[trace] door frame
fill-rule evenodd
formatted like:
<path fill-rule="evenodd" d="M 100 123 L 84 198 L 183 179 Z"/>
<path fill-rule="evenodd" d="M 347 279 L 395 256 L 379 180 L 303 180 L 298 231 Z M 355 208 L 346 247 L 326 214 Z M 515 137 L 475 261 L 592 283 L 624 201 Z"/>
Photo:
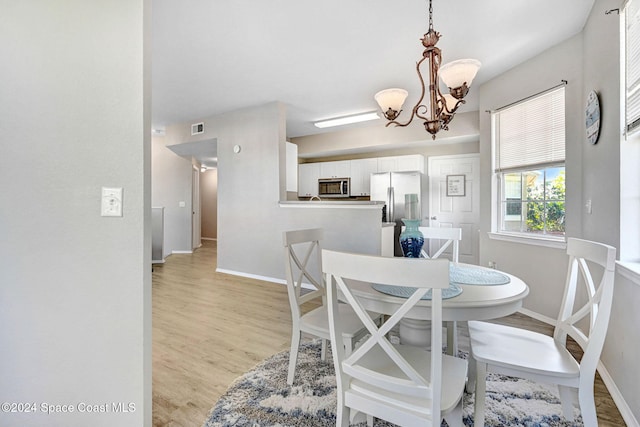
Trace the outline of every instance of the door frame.
<path fill-rule="evenodd" d="M 191 206 L 192 210 L 192 251 L 198 248 L 202 245 L 201 236 L 201 214 L 200 191 L 200 170 L 194 165 L 192 168 L 192 202 Z"/>

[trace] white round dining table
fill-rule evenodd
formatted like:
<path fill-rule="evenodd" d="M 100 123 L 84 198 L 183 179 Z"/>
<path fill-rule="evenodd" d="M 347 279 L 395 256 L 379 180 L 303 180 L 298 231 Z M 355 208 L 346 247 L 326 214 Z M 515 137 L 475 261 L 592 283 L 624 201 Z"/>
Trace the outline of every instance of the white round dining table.
<path fill-rule="evenodd" d="M 525 282 L 515 276 L 505 272 L 467 264 L 460 263 L 455 265 L 465 268 L 478 269 L 500 273 L 508 277 L 509 281 L 505 284 L 489 285 L 455 283 L 463 290 L 460 294 L 452 298 L 442 299 L 442 322 L 453 322 L 475 320 L 488 320 L 503 317 L 517 312 L 522 306 L 523 300 L 529 294 L 529 289 Z M 406 298 L 383 293 L 373 288 L 373 284 L 350 280 L 349 285 L 352 291 L 366 310 L 391 315 L 405 302 Z M 421 300 L 416 305 L 403 319 L 403 326 L 407 328 L 426 329 L 424 321 L 431 320 L 431 300 Z M 458 342 L 454 341 L 454 346 L 448 346 L 448 352 L 455 354 Z M 452 337 L 451 327 L 447 339 L 455 339 L 455 333 Z"/>

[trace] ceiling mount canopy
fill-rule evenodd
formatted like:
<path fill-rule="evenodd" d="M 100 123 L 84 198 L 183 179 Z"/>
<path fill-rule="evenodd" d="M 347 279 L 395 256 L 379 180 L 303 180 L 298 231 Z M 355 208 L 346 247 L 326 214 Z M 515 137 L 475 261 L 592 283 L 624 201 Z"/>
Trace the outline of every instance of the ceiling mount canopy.
<path fill-rule="evenodd" d="M 413 108 L 411 116 L 405 124 L 396 121 L 401 112 L 402 105 L 408 94 L 407 90 L 395 88 L 386 89 L 376 93 L 375 98 L 385 116 L 389 121 L 386 126 L 393 124 L 397 126 L 408 126 L 415 116 L 424 120 L 425 129 L 431 134 L 433 139 L 440 130 L 448 130 L 448 126 L 458 108 L 462 103 L 481 64 L 476 59 L 462 59 L 445 64 L 441 66 L 441 51 L 436 45 L 440 37 L 439 33 L 433 29 L 432 16 L 432 0 L 429 0 L 429 27 L 428 31 L 421 40 L 424 47 L 423 56 L 416 64 L 416 69 L 421 85 L 421 96 Z M 449 93 L 444 95 L 440 91 L 438 76 L 449 89 Z M 426 83 L 421 69 L 422 63 L 427 63 L 429 78 Z M 425 101 L 426 87 L 428 86 L 428 96 Z"/>

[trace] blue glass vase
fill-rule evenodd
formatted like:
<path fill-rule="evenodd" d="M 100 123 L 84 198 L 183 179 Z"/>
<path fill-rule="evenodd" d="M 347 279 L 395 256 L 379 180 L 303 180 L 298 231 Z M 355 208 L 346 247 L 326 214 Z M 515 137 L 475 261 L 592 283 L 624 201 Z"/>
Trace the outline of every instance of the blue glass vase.
<path fill-rule="evenodd" d="M 404 257 L 419 258 L 424 241 L 424 237 L 418 228 L 421 221 L 420 219 L 403 219 L 402 220 L 405 225 L 405 229 L 401 233 L 399 238 L 400 244 Z"/>

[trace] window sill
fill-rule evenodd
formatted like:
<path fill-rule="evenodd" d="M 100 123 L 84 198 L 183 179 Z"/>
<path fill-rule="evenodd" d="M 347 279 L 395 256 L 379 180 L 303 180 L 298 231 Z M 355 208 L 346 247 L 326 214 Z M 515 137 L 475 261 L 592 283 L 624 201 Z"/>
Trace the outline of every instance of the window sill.
<path fill-rule="evenodd" d="M 628 279 L 637 285 L 640 285 L 640 262 L 629 262 L 617 261 L 617 270 L 620 275 Z"/>
<path fill-rule="evenodd" d="M 566 250 L 566 241 L 563 239 L 556 239 L 525 235 L 521 234 L 498 233 L 494 232 L 489 232 L 488 235 L 492 240 L 497 240 L 523 244 L 547 247 Z"/>

